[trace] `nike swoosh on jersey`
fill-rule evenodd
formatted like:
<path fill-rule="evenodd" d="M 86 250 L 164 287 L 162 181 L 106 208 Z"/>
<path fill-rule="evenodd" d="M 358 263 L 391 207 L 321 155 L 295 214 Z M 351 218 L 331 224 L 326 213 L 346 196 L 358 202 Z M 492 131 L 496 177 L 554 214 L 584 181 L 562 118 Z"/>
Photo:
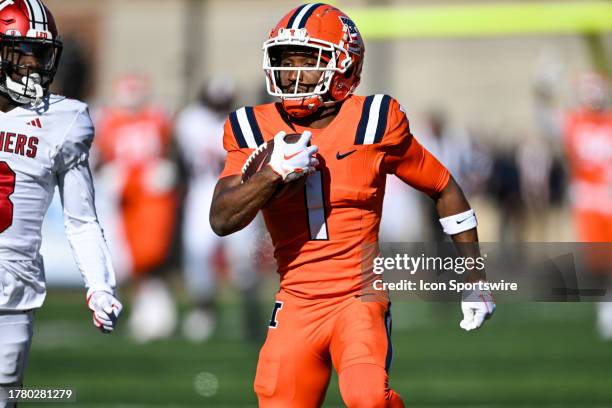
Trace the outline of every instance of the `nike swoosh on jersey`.
<path fill-rule="evenodd" d="M 336 157 L 337 160 L 340 160 L 350 155 L 355 152 L 356 152 L 356 149 L 355 149 L 348 152 L 344 153 L 337 152 Z"/>

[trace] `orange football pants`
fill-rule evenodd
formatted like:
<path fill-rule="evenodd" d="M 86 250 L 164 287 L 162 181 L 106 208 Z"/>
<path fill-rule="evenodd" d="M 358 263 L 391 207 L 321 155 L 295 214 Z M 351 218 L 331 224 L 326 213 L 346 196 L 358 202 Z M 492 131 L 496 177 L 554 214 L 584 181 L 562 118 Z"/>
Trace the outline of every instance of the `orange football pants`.
<path fill-rule="evenodd" d="M 388 301 L 366 301 L 354 296 L 340 300 L 336 299 L 309 300 L 295 297 L 281 290 L 277 295 L 266 340 L 260 352 L 254 387 L 261 408 L 305 408 L 320 407 L 323 402 L 333 366 L 338 374 L 340 392 L 346 406 L 350 408 L 399 408 L 404 406 L 400 396 L 388 386 L 388 371 L 392 351 L 390 339 L 391 322 Z"/>
<path fill-rule="evenodd" d="M 574 210 L 574 217 L 580 242 L 597 243 L 612 243 L 612 215 L 593 211 L 579 210 Z M 611 245 L 591 245 L 584 248 L 585 261 L 594 274 L 612 274 L 612 254 L 610 251 Z"/>

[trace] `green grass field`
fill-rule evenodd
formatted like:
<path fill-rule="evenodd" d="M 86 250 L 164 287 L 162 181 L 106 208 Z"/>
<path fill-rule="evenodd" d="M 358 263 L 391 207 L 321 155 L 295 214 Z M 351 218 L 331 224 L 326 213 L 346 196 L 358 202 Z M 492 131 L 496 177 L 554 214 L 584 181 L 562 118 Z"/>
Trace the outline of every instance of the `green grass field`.
<path fill-rule="evenodd" d="M 590 304 L 544 304 L 500 305 L 494 317 L 481 332 L 465 333 L 458 328 L 460 313 L 458 305 L 448 305 L 395 303 L 393 339 L 395 354 L 390 383 L 404 398 L 408 407 L 612 407 L 612 344 L 600 341 L 594 331 L 594 306 Z M 44 308 L 36 314 L 35 334 L 26 381 L 26 387 L 73 387 L 77 393 L 77 403 L 47 405 L 36 403 L 19 405 L 23 407 L 246 407 L 257 406 L 252 390 L 258 347 L 240 340 L 240 310 L 231 295 L 222 305 L 222 322 L 218 334 L 208 343 L 201 345 L 191 344 L 178 337 L 146 345 L 133 344 L 122 327 L 111 336 L 100 335 L 91 327 L 90 316 L 85 308 L 81 292 L 51 290 Z M 327 394 L 325 407 L 342 407 L 335 377 Z M 218 387 L 199 383 L 202 378 L 216 378 Z"/>

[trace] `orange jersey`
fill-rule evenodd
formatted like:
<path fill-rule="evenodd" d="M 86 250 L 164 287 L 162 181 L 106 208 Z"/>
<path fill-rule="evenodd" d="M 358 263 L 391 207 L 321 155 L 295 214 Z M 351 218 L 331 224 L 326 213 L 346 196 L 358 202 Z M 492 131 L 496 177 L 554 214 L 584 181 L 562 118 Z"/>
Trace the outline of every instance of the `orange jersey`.
<path fill-rule="evenodd" d="M 102 163 L 112 162 L 121 169 L 122 181 L 122 189 L 120 195 L 120 207 L 123 231 L 130 252 L 133 273 L 137 275 L 147 273 L 164 262 L 170 248 L 175 222 L 175 214 L 178 198 L 175 190 L 166 188 L 160 189 L 151 187 L 151 180 L 154 176 L 156 167 L 161 165 L 168 155 L 171 139 L 171 123 L 168 115 L 160 109 L 146 108 L 136 112 L 132 112 L 119 109 L 106 109 L 101 115 L 97 125 L 97 135 L 95 143 L 100 153 Z"/>
<path fill-rule="evenodd" d="M 103 162 L 113 161 L 117 160 L 126 166 L 131 168 L 147 164 L 148 161 L 166 156 L 171 137 L 171 123 L 167 114 L 160 109 L 146 108 L 136 112 L 131 112 L 120 109 L 109 108 L 102 112 L 96 126 L 96 144 L 102 157 Z"/>
<path fill-rule="evenodd" d="M 612 216 L 612 111 L 603 112 L 599 113 L 585 110 L 579 110 L 568 115 L 565 131 L 565 144 L 569 164 L 572 187 L 572 200 L 575 209 L 604 213 Z"/>
<path fill-rule="evenodd" d="M 566 152 L 569 164 L 571 187 L 571 199 L 578 240 L 582 242 L 612 242 L 612 111 L 602 112 L 596 112 L 585 110 L 578 110 L 568 114 L 565 130 L 565 140 Z M 610 265 L 610 260 L 608 256 L 604 256 L 595 249 L 588 257 L 589 266 L 599 269 Z"/>
<path fill-rule="evenodd" d="M 573 179 L 594 183 L 605 183 L 612 172 L 612 111 L 598 113 L 584 110 L 569 113 L 566 124 L 566 146 L 571 168 L 571 175 Z"/>
<path fill-rule="evenodd" d="M 346 99 L 334 120 L 324 129 L 292 127 L 282 118 L 280 104 L 269 104 L 243 108 L 229 115 L 224 131 L 224 146 L 227 152 L 225 167 L 220 177 L 241 174 L 241 168 L 255 147 L 271 139 L 280 131 L 292 133 L 308 130 L 312 132 L 311 143 L 318 146 L 320 167 L 316 173 L 308 176 L 303 190 L 271 200 L 262 211 L 273 242 L 282 289 L 297 296 L 309 298 L 349 295 L 360 291 L 362 284 L 362 261 L 364 244 L 370 247 L 377 243 L 386 175 L 393 174 L 412 186 L 429 194 L 440 192 L 447 185 L 450 175 L 446 168 L 418 143 L 410 132 L 408 121 L 398 101 L 386 95 L 358 96 L 353 95 Z"/>

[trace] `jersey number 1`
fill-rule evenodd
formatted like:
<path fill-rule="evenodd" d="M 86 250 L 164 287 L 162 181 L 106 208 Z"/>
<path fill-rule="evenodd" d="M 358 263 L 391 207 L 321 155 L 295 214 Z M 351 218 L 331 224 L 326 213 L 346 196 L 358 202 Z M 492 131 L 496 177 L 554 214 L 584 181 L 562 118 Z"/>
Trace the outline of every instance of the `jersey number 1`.
<path fill-rule="evenodd" d="M 14 191 L 15 187 L 16 176 L 14 172 L 5 161 L 0 161 L 0 232 L 2 232 L 12 225 L 13 217 L 13 204 L 9 198 Z"/>
<path fill-rule="evenodd" d="M 325 200 L 323 190 L 323 176 L 321 171 L 316 171 L 316 172 L 307 176 L 305 193 L 306 197 L 307 217 L 310 240 L 328 240 L 329 238 L 326 213 L 325 212 Z"/>

